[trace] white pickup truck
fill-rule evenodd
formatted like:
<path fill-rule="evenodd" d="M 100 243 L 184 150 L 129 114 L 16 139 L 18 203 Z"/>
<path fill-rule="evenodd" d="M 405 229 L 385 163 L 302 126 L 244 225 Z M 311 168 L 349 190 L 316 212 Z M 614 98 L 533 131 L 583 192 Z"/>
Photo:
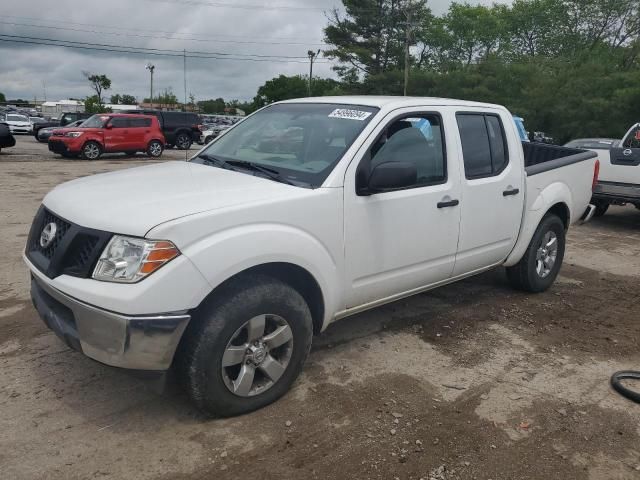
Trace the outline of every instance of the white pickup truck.
<path fill-rule="evenodd" d="M 640 210 L 640 122 L 630 128 L 623 138 L 618 147 L 607 149 L 596 149 L 600 163 L 600 170 L 599 179 L 594 189 L 593 203 L 596 207 L 595 216 L 601 216 L 605 214 L 610 204 L 623 205 L 630 202 Z"/>
<path fill-rule="evenodd" d="M 312 337 L 337 319 L 504 265 L 514 286 L 534 293 L 546 290 L 554 281 L 563 261 L 566 231 L 570 224 L 593 214 L 589 203 L 596 174 L 596 153 L 538 144 L 522 144 L 510 113 L 502 106 L 436 98 L 380 97 L 324 97 L 275 103 L 246 118 L 185 162 L 169 162 L 78 179 L 58 186 L 46 196 L 32 226 L 24 257 L 31 273 L 32 300 L 41 317 L 67 344 L 95 360 L 112 366 L 163 373 L 171 367 L 180 374 L 193 401 L 204 411 L 221 416 L 238 414 L 265 406 L 285 393 L 300 373 L 311 346 Z"/>

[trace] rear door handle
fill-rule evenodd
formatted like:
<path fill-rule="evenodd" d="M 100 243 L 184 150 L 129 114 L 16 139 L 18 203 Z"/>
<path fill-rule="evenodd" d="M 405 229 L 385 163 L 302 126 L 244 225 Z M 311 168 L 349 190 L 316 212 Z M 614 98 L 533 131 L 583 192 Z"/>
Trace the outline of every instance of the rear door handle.
<path fill-rule="evenodd" d="M 512 189 L 503 191 L 503 196 L 509 196 L 516 195 L 519 193 L 519 189 L 517 188 Z"/>
<path fill-rule="evenodd" d="M 455 199 L 456 200 L 442 201 L 437 203 L 437 208 L 441 208 L 452 207 L 459 205 L 459 200 Z"/>

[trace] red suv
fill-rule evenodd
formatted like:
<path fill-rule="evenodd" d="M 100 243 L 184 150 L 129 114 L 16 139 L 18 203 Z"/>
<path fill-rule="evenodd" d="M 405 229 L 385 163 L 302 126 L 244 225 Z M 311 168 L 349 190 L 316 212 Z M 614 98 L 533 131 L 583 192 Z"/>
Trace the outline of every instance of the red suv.
<path fill-rule="evenodd" d="M 164 148 L 165 139 L 156 116 L 128 114 L 95 114 L 78 127 L 54 130 L 48 142 L 49 150 L 65 157 L 75 157 L 80 156 L 89 160 L 97 160 L 102 153 L 123 152 L 132 155 L 139 151 L 145 151 L 150 157 L 161 157 Z"/>

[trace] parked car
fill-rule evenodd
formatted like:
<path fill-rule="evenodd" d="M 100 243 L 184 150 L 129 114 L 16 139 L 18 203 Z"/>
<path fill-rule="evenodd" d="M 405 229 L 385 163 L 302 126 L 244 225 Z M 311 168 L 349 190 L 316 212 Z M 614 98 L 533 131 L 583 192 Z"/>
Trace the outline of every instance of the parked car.
<path fill-rule="evenodd" d="M 31 133 L 32 125 L 27 116 L 22 115 L 18 114 L 9 113 L 4 116 L 4 122 L 8 125 L 10 129 L 13 134 L 22 133 Z"/>
<path fill-rule="evenodd" d="M 50 137 L 54 130 L 60 129 L 60 126 L 48 126 L 50 127 L 39 128 L 35 134 L 37 140 L 41 142 L 46 143 Z M 83 123 L 84 123 L 86 119 L 82 119 L 71 123 L 66 126 L 66 128 L 78 127 Z"/>
<path fill-rule="evenodd" d="M 12 134 L 10 128 L 8 124 L 0 121 L 0 152 L 4 148 L 12 147 L 15 146 L 15 139 Z"/>
<path fill-rule="evenodd" d="M 113 366 L 163 374 L 173 364 L 193 401 L 206 412 L 223 416 L 244 413 L 272 403 L 287 391 L 301 371 L 314 335 L 335 320 L 501 266 L 507 267 L 508 278 L 516 288 L 539 293 L 551 287 L 563 263 L 566 231 L 573 222 L 589 219 L 594 209 L 589 204 L 597 170 L 595 152 L 521 142 L 510 113 L 502 106 L 456 100 L 398 97 L 324 97 L 279 102 L 260 110 L 217 139 L 188 162 L 170 162 L 74 180 L 57 187 L 45 197 L 32 225 L 24 257 L 31 274 L 31 294 L 35 307 L 46 324 L 71 347 L 100 362 Z M 287 130 L 289 142 L 279 141 L 275 154 L 271 138 Z"/>
<path fill-rule="evenodd" d="M 139 151 L 145 151 L 150 157 L 161 157 L 165 141 L 156 116 L 118 114 L 97 114 L 83 122 L 80 127 L 71 128 L 55 129 L 50 136 L 48 143 L 49 150 L 65 157 L 74 157 L 81 156 L 85 159 L 96 160 L 104 153 L 122 152 L 132 155 Z"/>
<path fill-rule="evenodd" d="M 551 137 L 547 136 L 545 132 L 535 131 L 537 132 L 530 133 L 530 141 L 535 142 L 549 144 L 553 144 L 555 140 Z"/>
<path fill-rule="evenodd" d="M 630 128 L 624 136 L 620 143 L 612 147 L 608 146 L 593 149 L 597 152 L 601 167 L 600 178 L 595 188 L 592 202 L 596 205 L 596 215 L 601 216 L 605 214 L 611 204 L 622 205 L 629 203 L 640 209 L 640 122 Z"/>
<path fill-rule="evenodd" d="M 132 113 L 149 115 L 153 115 L 157 117 L 166 140 L 168 148 L 176 147 L 180 149 L 188 150 L 193 143 L 200 141 L 202 129 L 200 118 L 196 113 L 171 111 L 149 110 L 130 110 L 123 113 Z"/>
<path fill-rule="evenodd" d="M 214 126 L 207 125 L 201 133 L 198 143 L 202 145 L 202 144 L 206 144 L 210 143 L 213 139 L 217 138 L 221 133 L 229 129 L 232 125 L 223 124 L 213 125 Z"/>
<path fill-rule="evenodd" d="M 79 120 L 85 120 L 92 117 L 93 115 L 92 113 L 78 112 L 66 112 L 62 113 L 59 119 L 59 126 L 63 127 L 68 125 Z"/>
<path fill-rule="evenodd" d="M 598 138 L 584 138 L 582 139 L 576 139 L 569 142 L 565 144 L 566 147 L 584 149 L 608 149 L 615 148 L 620 143 L 620 139 Z"/>

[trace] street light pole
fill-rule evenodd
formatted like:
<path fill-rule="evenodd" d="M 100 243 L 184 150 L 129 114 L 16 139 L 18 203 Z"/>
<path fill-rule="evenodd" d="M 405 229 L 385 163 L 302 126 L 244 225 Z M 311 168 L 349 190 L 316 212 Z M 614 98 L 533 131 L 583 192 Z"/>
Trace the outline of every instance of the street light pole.
<path fill-rule="evenodd" d="M 311 51 L 313 50 L 308 50 L 308 56 L 310 60 L 310 69 L 308 85 L 308 96 L 311 96 L 312 79 L 313 73 L 313 64 L 315 59 L 320 53 L 320 49 L 318 49 L 317 52 Z"/>
<path fill-rule="evenodd" d="M 151 64 L 146 64 L 146 69 L 150 71 L 150 98 L 149 98 L 151 105 L 152 108 L 153 106 L 153 78 L 155 66 Z"/>

